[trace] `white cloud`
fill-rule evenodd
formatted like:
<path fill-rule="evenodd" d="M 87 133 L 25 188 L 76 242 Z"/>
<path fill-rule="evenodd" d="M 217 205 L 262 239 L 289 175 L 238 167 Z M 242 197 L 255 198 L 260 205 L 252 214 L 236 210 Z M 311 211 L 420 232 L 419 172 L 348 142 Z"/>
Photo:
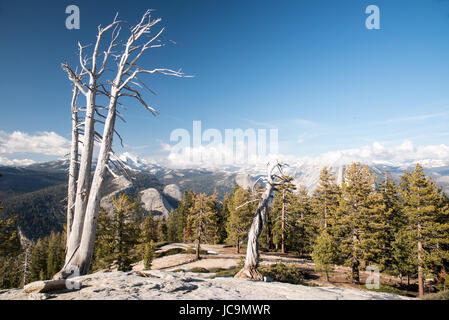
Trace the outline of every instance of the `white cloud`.
<path fill-rule="evenodd" d="M 405 122 L 415 122 L 427 120 L 437 118 L 446 117 L 448 114 L 448 112 L 442 112 L 440 113 L 424 114 L 406 117 L 398 118 L 394 118 L 386 120 L 386 123 Z"/>
<path fill-rule="evenodd" d="M 0 156 L 0 165 L 7 166 L 25 166 L 30 165 L 35 163 L 35 161 L 30 159 L 10 159 Z"/>
<path fill-rule="evenodd" d="M 39 132 L 34 135 L 19 131 L 15 131 L 11 133 L 0 131 L 0 154 L 27 153 L 35 153 L 52 156 L 65 156 L 69 151 L 70 145 L 70 141 L 54 132 Z"/>
<path fill-rule="evenodd" d="M 296 125 L 302 127 L 306 127 L 315 126 L 316 124 L 312 121 L 305 119 L 297 118 L 293 118 L 295 119 L 290 119 L 286 121 L 291 121 Z"/>
<path fill-rule="evenodd" d="M 449 146 L 443 145 L 414 146 L 411 141 L 405 140 L 403 143 L 395 146 L 385 146 L 378 142 L 358 148 L 334 151 L 325 153 L 312 157 L 296 157 L 292 155 L 284 154 L 276 154 L 258 155 L 255 153 L 247 153 L 247 148 L 243 154 L 229 148 L 223 144 L 209 146 L 205 145 L 195 148 L 187 147 L 177 151 L 168 147 L 168 145 L 164 145 L 164 150 L 169 152 L 168 159 L 170 166 L 177 167 L 202 167 L 206 168 L 219 167 L 225 165 L 233 165 L 239 167 L 265 168 L 268 161 L 281 161 L 297 167 L 302 166 L 339 166 L 355 162 L 359 162 L 370 165 L 389 165 L 402 167 L 406 167 L 419 162 L 428 167 L 436 167 L 445 165 L 449 165 Z"/>

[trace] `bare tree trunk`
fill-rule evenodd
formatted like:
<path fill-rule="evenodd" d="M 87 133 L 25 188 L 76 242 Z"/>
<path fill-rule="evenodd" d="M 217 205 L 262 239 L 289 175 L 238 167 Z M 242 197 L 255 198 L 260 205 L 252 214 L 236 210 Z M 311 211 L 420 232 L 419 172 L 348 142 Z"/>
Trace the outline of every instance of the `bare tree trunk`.
<path fill-rule="evenodd" d="M 273 247 L 273 238 L 271 226 L 271 223 L 267 223 L 267 227 L 266 238 L 268 248 L 270 251 Z M 269 207 L 267 210 L 267 221 L 270 221 L 270 212 L 271 208 Z"/>
<path fill-rule="evenodd" d="M 359 284 L 360 279 L 359 272 L 359 262 L 357 249 L 358 237 L 358 233 L 356 229 L 354 229 L 353 232 L 353 248 L 352 275 L 352 279 L 354 283 Z"/>
<path fill-rule="evenodd" d="M 201 235 L 202 237 L 201 233 L 202 225 L 201 218 L 200 216 L 199 221 L 197 237 L 196 250 L 196 254 L 195 259 L 198 260 L 200 259 L 200 249 Z M 200 210 L 200 215 L 202 214 L 202 210 Z M 202 205 L 202 198 L 201 200 L 201 207 Z"/>
<path fill-rule="evenodd" d="M 200 241 L 199 239 L 195 242 L 197 242 L 196 245 L 196 251 L 195 260 L 200 260 Z"/>
<path fill-rule="evenodd" d="M 327 227 L 327 202 L 325 199 L 324 208 L 324 229 L 328 228 Z"/>
<path fill-rule="evenodd" d="M 88 202 L 86 210 L 85 220 L 82 232 L 82 239 L 76 257 L 71 264 L 78 267 L 81 274 L 85 274 L 88 272 L 92 258 L 96 233 L 97 221 L 99 210 L 99 206 L 101 198 L 101 190 L 104 180 L 109 160 L 109 155 L 111 151 L 113 138 L 116 115 L 116 99 L 114 99 L 114 93 L 112 93 L 112 99 L 107 118 L 105 122 L 103 138 L 103 142 L 101 145 L 97 164 L 92 184 L 91 191 L 88 198 Z M 116 90 L 113 87 L 112 91 Z"/>
<path fill-rule="evenodd" d="M 80 162 L 79 173 L 77 181 L 77 186 L 75 203 L 73 221 L 70 231 L 67 235 L 67 249 L 65 262 L 66 266 L 74 256 L 79 247 L 83 230 L 85 215 L 88 200 L 88 196 L 90 189 L 90 180 L 91 176 L 93 152 L 95 131 L 94 130 L 94 118 L 96 95 L 93 89 L 96 85 L 95 79 L 91 78 L 89 87 L 91 88 L 88 93 L 87 98 L 86 114 L 84 126 L 84 130 L 83 145 Z"/>
<path fill-rule="evenodd" d="M 97 109 L 96 98 L 99 93 L 97 80 L 100 78 L 104 71 L 110 54 L 115 45 L 115 42 L 118 36 L 114 31 L 108 49 L 104 53 L 104 58 L 100 68 L 98 68 L 98 57 L 102 38 L 105 32 L 110 29 L 117 26 L 118 22 L 116 16 L 111 24 L 104 28 L 98 27 L 98 32 L 90 63 L 91 69 L 87 68 L 87 59 L 82 55 L 85 48 L 78 43 L 79 49 L 79 61 L 84 74 L 89 74 L 89 82 L 86 90 L 82 85 L 81 80 L 77 78 L 66 64 L 65 68 L 68 72 L 71 79 L 78 88 L 86 97 L 86 108 L 84 126 L 83 144 L 77 180 L 76 194 L 71 232 L 67 234 L 67 240 L 65 264 L 64 268 L 68 266 L 76 254 L 81 242 L 82 234 L 84 227 L 86 211 L 89 199 L 94 143 L 96 134 L 95 127 L 95 113 Z"/>
<path fill-rule="evenodd" d="M 281 253 L 285 254 L 285 193 L 286 193 L 285 189 L 283 189 L 282 194 L 282 208 L 281 227 Z"/>
<path fill-rule="evenodd" d="M 69 172 L 68 188 L 67 209 L 67 236 L 71 233 L 72 221 L 73 221 L 76 195 L 79 164 L 78 152 L 79 136 L 78 120 L 77 101 L 79 94 L 78 88 L 74 85 L 71 105 L 72 115 L 72 133 L 71 150 Z"/>
<path fill-rule="evenodd" d="M 421 299 L 424 295 L 424 283 L 422 265 L 422 234 L 422 227 L 421 222 L 418 222 L 418 278 L 419 296 Z"/>
<path fill-rule="evenodd" d="M 275 167 L 281 168 L 281 164 L 277 164 L 269 168 L 265 190 L 260 200 L 249 231 L 245 264 L 243 268 L 235 275 L 235 278 L 240 278 L 256 280 L 263 280 L 262 274 L 257 270 L 259 257 L 259 248 L 258 239 L 265 223 L 269 199 L 275 187 L 279 183 L 274 183 L 272 174 Z"/>
<path fill-rule="evenodd" d="M 79 58 L 83 73 L 89 75 L 89 84 L 84 84 L 79 76 L 74 73 L 66 63 L 64 67 L 68 73 L 70 79 L 86 97 L 86 108 L 84 126 L 84 137 L 76 188 L 76 195 L 71 229 L 67 239 L 67 248 L 65 266 L 54 278 L 66 278 L 77 271 L 82 275 L 88 272 L 92 260 L 99 210 L 101 192 L 112 150 L 113 137 L 115 133 L 115 123 L 117 115 L 117 106 L 119 97 L 124 96 L 135 98 L 148 110 L 156 116 L 157 112 L 146 104 L 139 91 L 134 87 L 150 89 L 138 79 L 137 75 L 158 73 L 178 77 L 185 77 L 182 72 L 169 69 L 158 69 L 148 70 L 135 65 L 145 51 L 151 48 L 161 47 L 159 38 L 164 29 L 149 37 L 151 27 L 158 23 L 161 19 L 152 20 L 148 9 L 137 25 L 129 29 L 131 33 L 124 45 L 124 49 L 116 56 L 117 70 L 114 81 L 97 82 L 107 67 L 108 57 L 119 44 L 117 40 L 120 32 L 119 23 L 115 17 L 113 23 L 104 28 L 98 27 L 98 33 L 92 56 L 88 59 L 84 58 L 83 53 L 84 47 L 80 46 Z M 103 34 L 114 27 L 108 49 L 103 54 L 103 63 L 97 66 L 100 44 Z M 99 93 L 109 98 L 108 112 L 106 116 L 99 114 L 96 97 Z M 94 143 L 97 136 L 101 142 L 98 158 L 92 182 L 90 184 Z M 100 115 L 104 120 L 103 134 L 99 135 L 95 130 L 96 114 Z M 139 39 L 145 39 L 144 43 L 136 44 Z M 90 62 L 91 70 L 86 66 Z M 105 84 L 111 88 L 106 89 Z"/>

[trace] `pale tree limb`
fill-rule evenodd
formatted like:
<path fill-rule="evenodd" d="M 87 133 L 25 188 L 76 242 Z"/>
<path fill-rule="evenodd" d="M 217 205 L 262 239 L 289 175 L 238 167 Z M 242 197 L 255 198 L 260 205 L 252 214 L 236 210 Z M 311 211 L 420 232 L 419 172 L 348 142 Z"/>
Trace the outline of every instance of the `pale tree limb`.
<path fill-rule="evenodd" d="M 121 138 L 115 130 L 115 124 L 117 116 L 117 105 L 121 105 L 118 99 L 123 96 L 134 97 L 150 111 L 154 114 L 158 112 L 146 103 L 138 90 L 131 88 L 128 84 L 133 83 L 138 74 L 153 74 L 158 73 L 171 76 L 184 77 L 182 72 L 164 68 L 148 70 L 138 68 L 136 63 L 146 50 L 155 47 L 150 44 L 156 40 L 162 32 L 158 33 L 143 44 L 139 45 L 137 41 L 146 37 L 150 32 L 152 27 L 161 19 L 151 20 L 150 11 L 147 11 L 138 24 L 130 29 L 131 33 L 126 42 L 123 52 L 116 54 L 111 53 L 114 46 L 110 45 L 106 56 L 113 55 L 118 66 L 113 81 L 109 81 L 110 91 L 104 86 L 105 81 L 97 85 L 98 74 L 96 67 L 99 44 L 104 31 L 116 25 L 116 17 L 113 23 L 104 29 L 99 28 L 90 69 L 81 57 L 84 47 L 80 46 L 80 63 L 82 68 L 89 76 L 89 89 L 86 100 L 85 138 L 81 162 L 82 166 L 86 161 L 90 161 L 89 168 L 92 160 L 92 150 L 88 149 L 89 142 L 93 145 L 95 134 L 93 126 L 96 121 L 94 117 L 95 113 L 95 96 L 102 93 L 109 98 L 106 117 L 104 121 L 103 131 L 98 158 L 92 182 L 90 188 L 82 187 L 79 182 L 75 208 L 74 227 L 76 222 L 77 232 L 72 231 L 72 236 L 69 243 L 72 249 L 67 252 L 65 265 L 57 277 L 68 277 L 70 270 L 78 270 L 80 274 L 86 274 L 89 269 L 93 253 L 102 187 L 106 173 L 110 170 L 108 166 L 112 151 L 113 138 L 116 133 L 121 141 Z M 114 28 L 112 42 L 118 41 L 118 31 L 116 37 Z M 103 73 L 105 66 L 105 61 L 99 71 Z M 131 57 L 132 52 L 138 52 L 135 56 Z M 84 180 L 84 187 L 89 180 Z"/>
<path fill-rule="evenodd" d="M 76 198 L 77 182 L 79 166 L 79 153 L 78 149 L 79 141 L 78 116 L 77 105 L 77 100 L 79 95 L 79 91 L 78 87 L 74 84 L 73 89 L 71 105 L 72 115 L 72 134 L 71 149 L 69 171 L 68 187 L 67 208 L 67 235 L 69 235 L 71 231 L 72 223 L 74 215 L 75 199 Z"/>
<path fill-rule="evenodd" d="M 276 163 L 273 165 L 268 165 L 268 170 L 266 180 L 265 189 L 259 202 L 259 203 L 254 216 L 252 222 L 248 235 L 247 249 L 244 267 L 235 275 L 235 278 L 242 278 L 256 280 L 263 280 L 262 274 L 257 270 L 259 257 L 259 248 L 258 239 L 262 231 L 266 218 L 268 208 L 269 200 L 276 186 L 282 182 L 275 182 L 276 174 L 273 173 L 276 168 L 281 174 L 283 176 L 282 170 L 283 164 Z"/>
<path fill-rule="evenodd" d="M 90 70 L 87 65 L 87 61 L 83 56 L 83 51 L 86 47 L 79 45 L 79 62 L 83 72 L 88 75 L 89 79 L 88 84 L 81 85 L 81 81 L 71 73 L 69 68 L 65 68 L 69 74 L 69 78 L 80 90 L 87 86 L 88 91 L 82 91 L 86 98 L 86 105 L 83 141 L 77 184 L 77 188 L 75 200 L 75 205 L 71 231 L 67 236 L 67 246 L 65 262 L 65 266 L 69 265 L 70 261 L 75 254 L 79 247 L 82 236 L 90 186 L 95 136 L 95 117 L 97 90 L 97 80 L 99 76 L 97 72 L 97 62 L 101 41 L 106 31 L 116 26 L 119 22 L 115 17 L 113 23 L 104 28 L 98 27 L 97 37 L 93 52 L 90 59 L 91 63 Z M 112 48 L 117 39 L 114 35 L 108 48 Z M 106 53 L 103 65 L 107 64 L 107 58 L 110 53 Z M 59 277 L 62 275 L 58 274 L 54 277 Z M 104 69 L 100 68 L 101 73 Z"/>

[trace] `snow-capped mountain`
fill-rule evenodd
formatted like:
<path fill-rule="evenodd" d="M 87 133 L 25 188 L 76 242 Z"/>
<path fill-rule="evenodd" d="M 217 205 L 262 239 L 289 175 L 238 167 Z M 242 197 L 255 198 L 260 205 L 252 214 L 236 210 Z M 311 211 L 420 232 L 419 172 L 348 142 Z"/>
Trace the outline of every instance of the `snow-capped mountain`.
<path fill-rule="evenodd" d="M 220 199 L 227 192 L 231 192 L 235 184 L 245 187 L 252 187 L 259 178 L 266 175 L 266 166 L 254 167 L 237 167 L 218 169 L 188 168 L 170 168 L 128 155 L 122 155 L 120 161 L 122 165 L 117 167 L 126 168 L 120 170 L 111 164 L 111 168 L 115 173 L 115 177 L 108 174 L 103 190 L 102 206 L 108 209 L 112 197 L 118 193 L 124 192 L 137 199 L 143 207 L 157 215 L 166 217 L 172 209 L 176 207 L 180 197 L 184 191 L 189 190 L 211 194 L 216 190 Z M 58 160 L 50 162 L 34 164 L 29 166 L 15 167 L 0 167 L 0 172 L 3 176 L 0 180 L 0 199 L 5 213 L 18 214 L 22 229 L 31 238 L 45 235 L 53 231 L 60 231 L 65 215 L 64 202 L 66 198 L 67 186 L 68 160 Z M 284 173 L 292 176 L 296 184 L 303 186 L 311 193 L 317 186 L 322 165 L 310 163 L 291 163 L 285 169 Z M 449 194 L 449 165 L 435 166 L 435 162 L 421 162 L 427 174 L 433 178 Z M 381 178 L 387 171 L 397 181 L 405 170 L 413 170 L 415 163 L 398 166 L 383 164 L 377 164 L 368 166 Z M 342 181 L 347 164 L 339 164 L 331 167 L 339 182 Z M 44 221 L 45 229 L 38 224 L 27 224 L 31 216 L 39 221 Z M 31 207 L 38 209 L 29 211 Z"/>
<path fill-rule="evenodd" d="M 252 186 L 256 180 L 266 174 L 267 165 L 222 167 L 206 169 L 202 168 L 170 168 L 125 152 L 119 158 L 120 165 L 110 165 L 117 175 L 141 174 L 150 176 L 159 181 L 162 187 L 172 184 L 178 185 L 181 191 L 192 189 L 198 192 L 206 192 L 211 193 L 216 187 L 221 195 L 232 190 L 233 185 L 237 184 L 246 188 Z M 319 182 L 319 174 L 324 164 L 315 164 L 309 160 L 289 163 L 284 169 L 284 173 L 293 177 L 296 185 L 304 186 L 310 193 L 316 188 Z M 425 159 L 419 162 L 425 169 L 426 173 L 434 179 L 445 191 L 449 193 L 449 161 L 434 161 L 430 159 Z M 387 172 L 397 181 L 405 171 L 411 171 L 417 162 L 409 161 L 394 165 L 393 163 L 379 163 L 369 165 L 371 170 L 381 177 Z M 35 164 L 21 168 L 24 170 L 28 169 L 36 171 L 54 171 L 67 170 L 68 160 L 57 160 L 51 162 Z M 345 169 L 350 162 L 343 164 L 338 160 L 336 166 L 328 162 L 326 167 L 331 168 L 339 184 L 343 180 Z M 124 168 L 126 172 L 118 168 Z"/>

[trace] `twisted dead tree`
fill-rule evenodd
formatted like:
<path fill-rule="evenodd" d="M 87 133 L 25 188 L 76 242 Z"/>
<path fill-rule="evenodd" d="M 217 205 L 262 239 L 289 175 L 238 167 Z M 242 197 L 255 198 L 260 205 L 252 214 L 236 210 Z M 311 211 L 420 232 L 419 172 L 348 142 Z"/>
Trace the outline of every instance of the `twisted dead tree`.
<path fill-rule="evenodd" d="M 86 103 L 85 107 L 81 109 L 85 113 L 84 122 L 76 123 L 75 127 L 77 130 L 82 126 L 84 130 L 82 142 L 82 150 L 78 168 L 76 170 L 77 177 L 76 182 L 70 180 L 69 174 L 69 196 L 75 192 L 75 199 L 68 199 L 68 211 L 70 207 L 72 211 L 67 213 L 71 216 L 71 223 L 67 222 L 67 230 L 66 263 L 73 257 L 79 247 L 81 239 L 90 188 L 90 184 L 95 137 L 99 136 L 95 129 L 95 116 L 98 111 L 96 100 L 100 92 L 99 87 L 103 85 L 97 83 L 106 69 L 107 63 L 113 49 L 118 45 L 117 41 L 119 33 L 119 22 L 116 16 L 111 24 L 104 28 L 98 27 L 97 38 L 94 47 L 93 52 L 89 58 L 84 56 L 84 50 L 90 46 L 83 46 L 78 42 L 79 52 L 79 63 L 82 71 L 79 75 L 71 69 L 67 62 L 63 66 L 75 88 L 85 96 Z M 103 59 L 101 66 L 99 61 L 100 55 L 100 48 L 102 40 L 106 32 L 113 28 L 112 38 L 106 51 L 102 53 Z M 72 146 L 71 155 L 77 151 L 78 145 L 72 135 Z M 76 167 L 78 163 L 73 161 L 79 156 L 72 156 L 70 167 Z M 73 98 L 72 100 L 72 132 L 74 123 Z M 85 73 L 88 77 L 88 83 L 84 82 L 82 77 Z M 79 131 L 71 133 L 79 138 Z M 78 111 L 75 104 L 76 116 Z"/>
<path fill-rule="evenodd" d="M 281 185 L 287 181 L 287 179 L 283 172 L 282 168 L 287 165 L 284 164 L 277 163 L 273 165 L 269 165 L 267 176 L 264 180 L 265 188 L 260 198 L 248 235 L 248 239 L 246 257 L 244 266 L 235 276 L 235 278 L 241 278 L 255 280 L 263 280 L 262 274 L 257 270 L 259 257 L 259 247 L 258 240 L 263 228 L 266 218 L 270 198 L 275 190 L 277 186 Z M 275 173 L 276 168 L 278 173 Z"/>
<path fill-rule="evenodd" d="M 138 77 L 142 75 L 160 74 L 177 77 L 187 77 L 182 72 L 164 68 L 146 69 L 138 65 L 139 60 L 147 50 L 164 46 L 161 38 L 164 28 L 154 32 L 154 26 L 159 23 L 161 19 L 152 19 L 150 9 L 142 17 L 139 23 L 132 27 L 127 27 L 124 22 L 117 20 L 117 14 L 112 23 L 104 28 L 99 26 L 96 40 L 92 53 L 87 59 L 84 55 L 84 50 L 89 47 L 79 45 L 79 63 L 82 71 L 79 75 L 66 63 L 62 66 L 75 87 L 72 98 L 72 147 L 70 173 L 78 179 L 69 180 L 69 192 L 72 196 L 68 208 L 67 248 L 64 268 L 54 277 L 64 279 L 75 273 L 84 274 L 88 272 L 92 258 L 100 203 L 101 190 L 107 171 L 111 171 L 109 167 L 111 157 L 119 158 L 114 155 L 112 148 L 114 134 L 122 141 L 115 129 L 116 118 L 123 119 L 116 107 L 125 107 L 119 101 L 121 97 L 127 97 L 135 99 L 154 115 L 158 114 L 153 107 L 149 106 L 143 97 L 141 90 L 145 89 L 154 95 L 154 92 Z M 92 181 L 91 176 L 95 142 L 99 143 L 99 151 Z M 73 129 L 83 128 L 81 155 L 78 167 L 78 141 L 80 133 Z M 86 101 L 85 107 L 80 109 L 76 107 L 78 92 L 84 96 Z M 107 32 L 111 30 L 111 37 L 105 51 L 101 52 L 102 42 Z M 95 103 L 99 95 L 106 97 L 108 101 L 107 106 L 100 106 Z M 128 36 L 122 41 L 119 36 L 123 27 L 129 30 Z M 79 122 L 78 113 L 73 114 L 73 110 L 84 112 L 84 122 Z M 96 123 L 101 123 L 103 127 L 102 134 L 96 131 Z M 84 81 L 83 75 L 87 77 L 89 81 Z M 73 201 L 73 193 L 77 194 Z M 106 69 L 109 76 L 105 76 Z M 110 62 L 112 56 L 114 63 Z M 100 113 L 105 110 L 106 114 Z"/>

